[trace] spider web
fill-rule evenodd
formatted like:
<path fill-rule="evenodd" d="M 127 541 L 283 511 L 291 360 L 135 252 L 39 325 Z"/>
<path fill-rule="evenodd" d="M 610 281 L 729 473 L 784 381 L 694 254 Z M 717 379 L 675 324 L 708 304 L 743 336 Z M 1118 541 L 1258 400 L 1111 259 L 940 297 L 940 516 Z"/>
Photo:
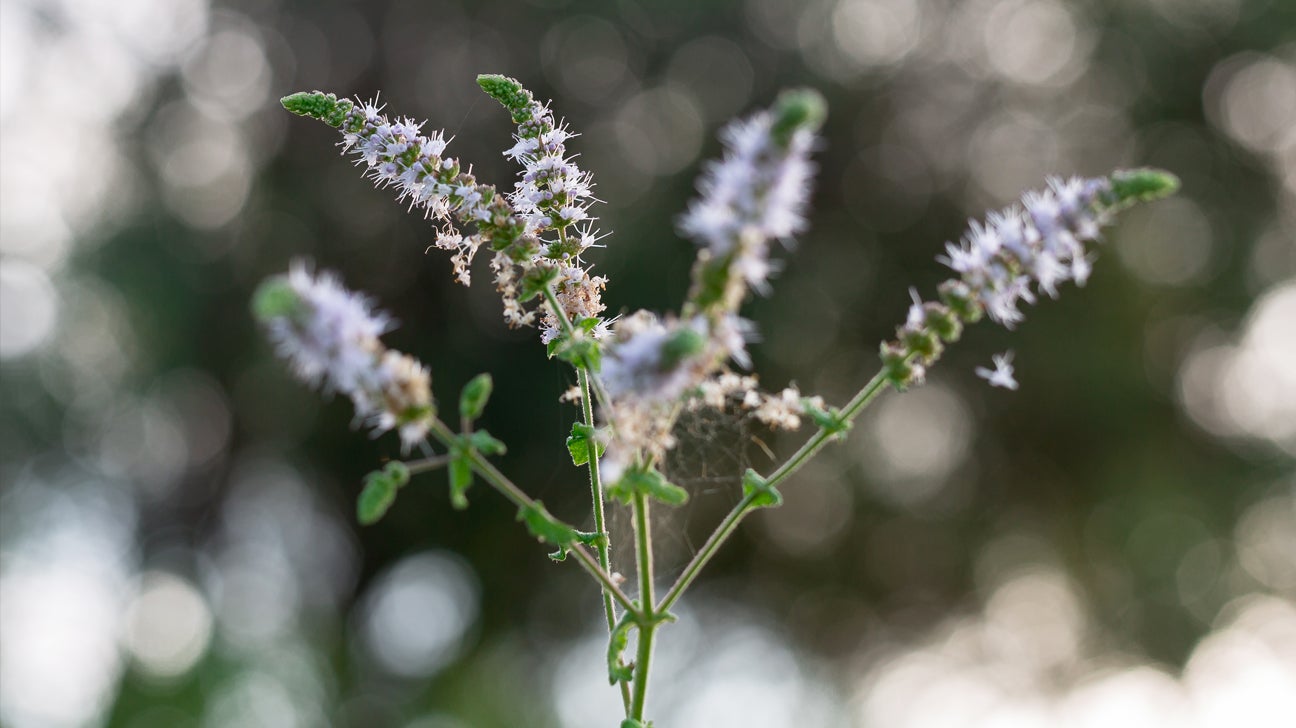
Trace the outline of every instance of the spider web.
<path fill-rule="evenodd" d="M 656 502 L 651 509 L 654 562 L 659 589 L 677 575 L 692 557 L 726 511 L 741 498 L 741 478 L 746 469 L 770 461 L 769 449 L 762 439 L 770 431 L 746 410 L 731 407 L 723 411 L 708 407 L 681 413 L 673 432 L 677 442 L 660 468 L 669 481 L 686 489 L 691 497 L 684 505 L 673 508 Z M 608 523 L 612 536 L 613 568 L 631 579 L 635 573 L 632 510 L 618 503 L 609 503 Z"/>

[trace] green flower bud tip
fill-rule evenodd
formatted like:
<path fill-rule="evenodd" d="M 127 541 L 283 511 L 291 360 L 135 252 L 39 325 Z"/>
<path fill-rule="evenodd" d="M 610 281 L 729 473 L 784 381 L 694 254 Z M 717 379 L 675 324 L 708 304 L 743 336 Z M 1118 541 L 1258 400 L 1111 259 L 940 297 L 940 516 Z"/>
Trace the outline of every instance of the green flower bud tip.
<path fill-rule="evenodd" d="M 1150 201 L 1163 198 L 1175 193 L 1180 188 L 1180 181 L 1173 173 L 1153 168 L 1140 168 L 1136 169 L 1115 171 L 1110 177 L 1111 195 L 1115 204 Z"/>
<path fill-rule="evenodd" d="M 803 128 L 814 132 L 821 126 L 826 115 L 826 103 L 822 95 L 812 89 L 795 89 L 782 92 L 773 106 L 774 120 L 771 130 L 773 137 L 781 143 L 785 143 L 798 130 Z"/>
<path fill-rule="evenodd" d="M 478 85 L 488 94 L 512 113 L 515 121 L 527 121 L 531 116 L 530 107 L 534 97 L 517 80 L 498 74 L 482 74 L 477 77 Z"/>
<path fill-rule="evenodd" d="M 333 94 L 328 94 L 318 91 L 312 92 L 298 92 L 282 98 L 281 103 L 285 109 L 293 113 L 323 121 L 333 127 L 339 127 L 353 107 L 353 103 L 345 99 L 340 100 Z"/>
<path fill-rule="evenodd" d="M 259 321 L 266 323 L 274 319 L 292 316 L 301 308 L 301 300 L 285 276 L 274 276 L 262 282 L 252 297 L 251 308 L 253 314 Z"/>

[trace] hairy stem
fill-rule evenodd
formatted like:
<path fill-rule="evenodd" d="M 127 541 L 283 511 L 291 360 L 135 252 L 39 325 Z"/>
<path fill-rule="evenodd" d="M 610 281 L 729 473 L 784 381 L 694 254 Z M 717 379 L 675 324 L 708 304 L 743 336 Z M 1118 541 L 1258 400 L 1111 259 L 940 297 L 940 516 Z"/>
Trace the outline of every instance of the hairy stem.
<path fill-rule="evenodd" d="M 650 673 L 654 633 L 660 622 L 652 605 L 654 601 L 652 549 L 648 499 L 643 493 L 635 493 L 634 498 L 634 523 L 637 549 L 636 558 L 640 587 L 640 602 L 643 609 L 638 627 L 638 644 L 633 676 L 634 688 L 629 718 L 642 722 Z"/>
<path fill-rule="evenodd" d="M 591 444 L 588 467 L 591 489 L 592 508 L 596 532 L 602 537 L 597 546 L 599 565 L 604 572 L 611 574 L 609 535 L 606 528 L 603 487 L 600 472 L 597 445 Z M 586 366 L 576 366 L 581 396 L 581 406 L 585 424 L 593 429 L 596 425 L 591 394 L 591 388 L 598 388 L 600 401 L 606 401 L 606 395 L 601 394 L 601 387 L 591 371 Z M 557 299 L 551 285 L 543 290 L 546 300 L 562 327 L 565 334 L 571 337 L 574 333 L 574 327 Z M 610 633 L 614 628 L 618 620 L 611 594 L 605 589 L 602 595 L 606 620 Z M 624 682 L 620 684 L 624 706 L 629 710 L 630 706 L 629 686 Z"/>
<path fill-rule="evenodd" d="M 741 521 L 754 508 L 753 503 L 760 493 L 753 492 L 748 494 L 731 510 L 689 563 L 654 611 L 658 613 L 668 610 L 682 595 L 718 550 L 734 532 Z M 819 452 L 822 447 L 833 438 L 834 433 L 822 426 L 800 449 L 765 479 L 769 487 L 774 487 L 786 479 Z M 842 408 L 841 415 L 846 422 L 850 422 L 874 399 L 882 392 L 887 382 L 885 372 L 880 371 Z"/>

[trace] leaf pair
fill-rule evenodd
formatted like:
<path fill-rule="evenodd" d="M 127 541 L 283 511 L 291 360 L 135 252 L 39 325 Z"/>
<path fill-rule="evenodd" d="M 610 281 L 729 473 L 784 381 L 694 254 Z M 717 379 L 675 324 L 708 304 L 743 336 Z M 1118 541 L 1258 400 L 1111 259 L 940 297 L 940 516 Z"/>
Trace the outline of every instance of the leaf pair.
<path fill-rule="evenodd" d="M 365 485 L 357 500 L 357 519 L 363 525 L 371 525 L 382 518 L 394 502 L 398 490 L 406 485 L 410 479 L 410 471 L 403 462 L 395 461 L 389 463 L 380 471 L 373 471 L 365 476 Z"/>

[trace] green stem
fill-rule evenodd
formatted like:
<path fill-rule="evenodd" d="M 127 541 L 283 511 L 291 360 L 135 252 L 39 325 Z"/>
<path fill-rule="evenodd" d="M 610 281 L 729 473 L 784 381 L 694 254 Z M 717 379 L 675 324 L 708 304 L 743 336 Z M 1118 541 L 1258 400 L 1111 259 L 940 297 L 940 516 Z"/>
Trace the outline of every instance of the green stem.
<path fill-rule="evenodd" d="M 660 622 L 657 618 L 658 611 L 653 610 L 654 595 L 653 586 L 653 566 L 649 508 L 646 496 L 637 492 L 634 496 L 634 523 L 637 547 L 637 567 L 640 585 L 640 601 L 643 611 L 638 626 L 638 644 L 633 676 L 634 687 L 629 718 L 643 722 L 655 630 Z"/>
<path fill-rule="evenodd" d="M 469 451 L 468 456 L 469 463 L 474 471 L 518 508 L 535 508 L 535 502 L 502 473 L 476 451 Z M 567 552 L 575 557 L 578 564 L 600 583 L 604 591 L 625 609 L 640 617 L 644 614 L 619 587 L 609 573 L 580 545 L 572 543 Z M 447 447 L 451 447 L 456 441 L 457 437 L 443 422 L 438 419 L 433 421 L 430 432 Z"/>
<path fill-rule="evenodd" d="M 591 443 L 588 465 L 591 489 L 592 507 L 596 532 L 603 537 L 598 543 L 597 550 L 600 568 L 607 573 L 611 573 L 609 536 L 606 529 L 603 489 L 596 443 Z M 599 382 L 585 366 L 576 367 L 581 396 L 581 406 L 585 424 L 592 428 L 596 425 L 590 389 L 595 388 L 601 402 L 607 401 Z M 574 326 L 560 304 L 551 286 L 546 286 L 544 292 L 546 300 L 567 336 L 573 336 L 575 332 Z M 609 632 L 614 629 L 618 619 L 611 594 L 605 589 L 602 594 L 605 616 Z M 628 711 L 630 707 L 630 697 L 629 686 L 624 682 L 620 684 L 624 706 Z M 560 228 L 560 233 L 565 243 L 565 236 Z"/>
<path fill-rule="evenodd" d="M 405 462 L 405 464 L 411 475 L 415 475 L 424 473 L 441 468 L 447 465 L 451 457 L 447 455 L 429 457 L 419 460 Z"/>
<path fill-rule="evenodd" d="M 759 494 L 754 492 L 745 497 L 731 510 L 689 563 L 654 611 L 658 614 L 669 609 L 682 595 L 718 550 L 734 532 L 741 521 L 754 508 L 752 504 Z M 773 488 L 794 473 L 817 453 L 835 434 L 822 426 L 802 447 L 765 479 L 769 487 Z M 881 370 L 841 409 L 842 418 L 849 423 L 874 399 L 882 392 L 888 380 Z"/>

